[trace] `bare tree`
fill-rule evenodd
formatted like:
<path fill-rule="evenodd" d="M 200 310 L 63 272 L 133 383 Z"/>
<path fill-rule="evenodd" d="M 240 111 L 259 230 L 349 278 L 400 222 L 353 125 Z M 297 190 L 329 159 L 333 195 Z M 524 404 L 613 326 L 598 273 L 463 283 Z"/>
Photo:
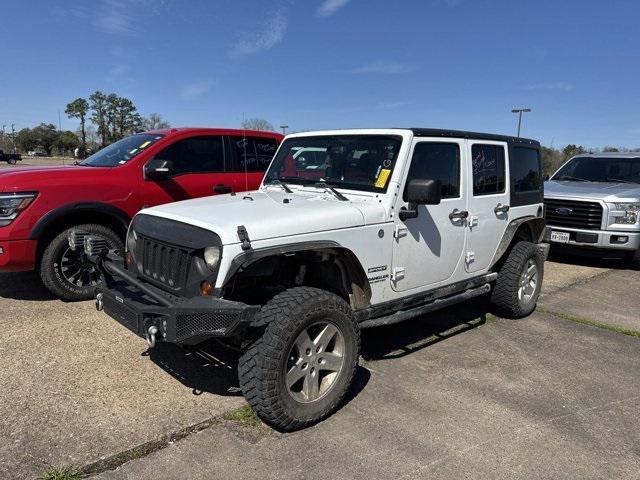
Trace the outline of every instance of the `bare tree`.
<path fill-rule="evenodd" d="M 146 130 L 153 130 L 166 129 L 171 128 L 171 124 L 167 121 L 162 118 L 160 114 L 156 113 L 151 113 L 148 118 L 143 119 L 143 128 Z"/>
<path fill-rule="evenodd" d="M 271 123 L 264 119 L 258 118 L 250 118 L 252 119 L 247 119 L 243 121 L 241 125 L 243 129 L 261 131 L 274 131 L 274 127 Z"/>

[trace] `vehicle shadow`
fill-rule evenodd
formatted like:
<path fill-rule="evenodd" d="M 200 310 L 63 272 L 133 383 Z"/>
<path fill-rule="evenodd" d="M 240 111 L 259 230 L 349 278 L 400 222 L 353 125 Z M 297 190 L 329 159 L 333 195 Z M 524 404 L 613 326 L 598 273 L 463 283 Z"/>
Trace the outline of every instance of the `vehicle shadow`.
<path fill-rule="evenodd" d="M 160 343 L 153 349 L 144 352 L 153 362 L 185 386 L 191 389 L 194 395 L 200 395 L 206 393 L 224 396 L 242 396 L 237 376 L 237 370 L 239 351 L 222 344 L 212 339 L 196 347 L 184 348 L 171 344 Z M 352 386 L 343 402 L 348 403 L 362 391 L 369 380 L 371 374 L 364 368 L 358 365 Z"/>
<path fill-rule="evenodd" d="M 3 298 L 28 301 L 36 301 L 53 300 L 57 298 L 46 289 L 35 272 L 21 272 L 17 273 L 0 273 L 0 297 Z"/>
<path fill-rule="evenodd" d="M 478 327 L 486 323 L 490 310 L 490 306 L 487 299 L 481 298 L 476 300 L 444 309 L 428 314 L 394 325 L 367 329 L 362 332 L 362 358 L 366 360 L 387 360 L 400 358 L 411 354 L 452 337 Z"/>
<path fill-rule="evenodd" d="M 599 255 L 594 253 L 586 253 L 580 254 L 572 253 L 568 250 L 555 248 L 552 247 L 549 254 L 548 260 L 554 262 L 563 264 L 589 267 L 624 270 L 629 270 L 633 269 L 630 260 L 625 257 L 616 256 L 610 257 L 605 257 L 603 253 Z"/>
<path fill-rule="evenodd" d="M 365 364 L 358 366 L 352 386 L 343 402 L 347 404 L 363 390 L 369 381 L 371 374 L 366 368 L 366 361 L 395 359 L 408 355 L 459 334 L 478 327 L 486 322 L 489 306 L 484 298 L 464 304 L 452 307 L 395 325 L 364 330 L 362 334 L 362 349 L 361 356 L 365 360 Z M 143 352 L 157 365 L 197 395 L 205 393 L 224 396 L 242 396 L 237 376 L 237 370 L 239 351 L 214 340 L 210 340 L 195 347 L 184 348 L 171 344 L 160 343 L 153 349 Z"/>

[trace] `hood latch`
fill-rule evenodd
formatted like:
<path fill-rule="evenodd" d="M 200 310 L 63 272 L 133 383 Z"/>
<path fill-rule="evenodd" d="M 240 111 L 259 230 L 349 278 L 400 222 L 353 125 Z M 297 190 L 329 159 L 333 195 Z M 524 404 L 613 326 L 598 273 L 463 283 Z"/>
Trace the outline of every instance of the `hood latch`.
<path fill-rule="evenodd" d="M 245 227 L 246 226 L 241 225 L 237 227 L 237 234 L 238 238 L 241 243 L 241 247 L 244 251 L 245 250 L 251 249 L 251 242 L 247 231 Z"/>

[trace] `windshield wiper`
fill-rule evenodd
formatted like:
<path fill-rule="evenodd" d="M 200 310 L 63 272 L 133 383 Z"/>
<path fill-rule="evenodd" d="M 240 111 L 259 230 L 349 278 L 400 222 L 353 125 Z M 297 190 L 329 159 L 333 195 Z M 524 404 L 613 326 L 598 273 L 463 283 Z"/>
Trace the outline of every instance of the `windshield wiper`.
<path fill-rule="evenodd" d="M 276 185 L 282 187 L 285 192 L 288 193 L 293 193 L 293 191 L 284 183 L 281 180 L 277 179 L 273 179 L 267 183 L 270 185 Z"/>
<path fill-rule="evenodd" d="M 338 198 L 341 201 L 349 201 L 349 199 L 332 186 L 329 185 L 324 182 L 318 182 L 314 184 L 314 186 L 320 188 L 324 188 L 326 192 L 327 190 L 333 193 L 337 199 Z"/>
<path fill-rule="evenodd" d="M 606 177 L 605 180 L 607 182 L 613 182 L 630 184 L 637 183 L 629 180 L 628 180 L 613 178 Z"/>
<path fill-rule="evenodd" d="M 575 177 L 568 175 L 563 175 L 559 177 L 558 176 L 557 180 L 565 180 L 576 181 L 589 182 L 591 181 L 583 178 Z"/>

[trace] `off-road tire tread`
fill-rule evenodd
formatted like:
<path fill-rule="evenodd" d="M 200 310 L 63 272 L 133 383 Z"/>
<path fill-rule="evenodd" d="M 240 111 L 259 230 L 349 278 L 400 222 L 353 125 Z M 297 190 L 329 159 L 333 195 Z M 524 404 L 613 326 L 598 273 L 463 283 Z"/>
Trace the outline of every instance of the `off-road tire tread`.
<path fill-rule="evenodd" d="M 541 252 L 535 244 L 527 241 L 519 241 L 513 245 L 499 271 L 497 280 L 491 294 L 491 302 L 495 309 L 496 313 L 502 317 L 515 319 L 522 318 L 530 314 L 536 308 L 536 302 L 532 302 L 527 308 L 523 308 L 518 299 L 518 289 L 521 271 L 526 261 L 532 257 L 538 257 L 538 290 L 542 284 L 544 271 L 544 264 Z"/>
<path fill-rule="evenodd" d="M 285 343 L 286 333 L 297 329 L 302 318 L 317 311 L 308 307 L 321 303 L 324 308 L 337 310 L 349 316 L 353 324 L 356 340 L 355 351 L 358 356 L 360 351 L 360 331 L 350 306 L 341 298 L 334 294 L 321 289 L 309 287 L 295 287 L 280 293 L 263 306 L 259 313 L 258 323 L 264 326 L 253 331 L 244 342 L 241 356 L 238 365 L 239 382 L 245 398 L 257 415 L 267 424 L 281 431 L 290 431 L 302 429 L 324 419 L 338 408 L 354 377 L 357 366 L 357 357 L 351 372 L 345 372 L 347 376 L 344 391 L 319 413 L 312 418 L 302 420 L 289 417 L 278 402 L 278 388 L 276 378 L 276 373 L 279 363 L 277 354 L 286 348 Z"/>
<path fill-rule="evenodd" d="M 54 260 L 55 252 L 62 242 L 67 243 L 68 237 L 67 233 L 69 229 L 65 230 L 52 239 L 46 247 L 42 255 L 39 267 L 39 271 L 41 279 L 45 287 L 52 293 L 58 297 L 68 301 L 79 301 L 92 299 L 92 292 L 82 294 L 68 290 L 58 282 L 54 270 Z M 122 250 L 124 245 L 118 234 L 110 228 L 103 225 L 95 224 L 84 224 L 71 227 L 75 229 L 87 231 L 87 232 L 105 237 L 113 244 L 117 245 L 117 249 Z"/>

